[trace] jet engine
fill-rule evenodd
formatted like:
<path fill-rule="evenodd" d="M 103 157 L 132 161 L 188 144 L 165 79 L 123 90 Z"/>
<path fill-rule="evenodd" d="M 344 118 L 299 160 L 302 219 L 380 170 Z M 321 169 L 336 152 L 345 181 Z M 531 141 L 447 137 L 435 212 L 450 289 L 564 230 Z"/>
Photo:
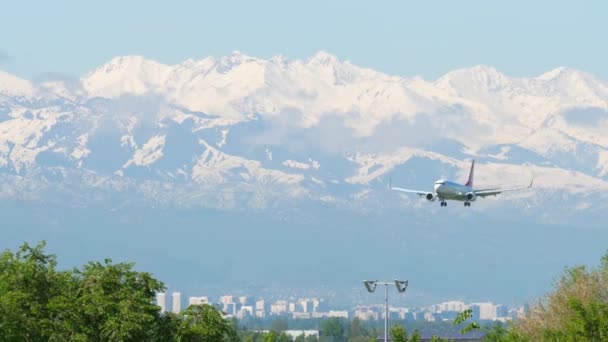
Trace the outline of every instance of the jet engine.
<path fill-rule="evenodd" d="M 470 192 L 466 194 L 466 197 L 467 201 L 475 201 L 476 197 L 476 194 L 472 192 Z"/>
<path fill-rule="evenodd" d="M 430 201 L 434 201 L 436 198 L 433 193 L 427 193 L 425 197 L 426 199 Z"/>

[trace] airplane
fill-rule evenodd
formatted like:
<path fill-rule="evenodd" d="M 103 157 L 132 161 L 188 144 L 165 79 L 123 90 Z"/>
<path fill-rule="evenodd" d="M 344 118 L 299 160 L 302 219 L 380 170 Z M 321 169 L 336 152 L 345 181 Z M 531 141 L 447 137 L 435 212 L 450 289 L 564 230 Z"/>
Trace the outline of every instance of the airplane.
<path fill-rule="evenodd" d="M 475 190 L 473 187 L 473 181 L 475 161 L 474 159 L 471 165 L 469 176 L 467 182 L 463 184 L 443 179 L 437 180 L 434 184 L 434 191 L 432 192 L 415 190 L 396 187 L 392 187 L 392 180 L 389 184 L 389 188 L 392 190 L 408 193 L 414 193 L 431 201 L 439 200 L 442 207 L 447 207 L 447 200 L 463 201 L 465 207 L 470 207 L 472 202 L 476 200 L 479 197 L 495 196 L 504 192 L 521 190 L 531 188 L 533 184 L 533 178 L 528 186 L 512 188 L 507 188 L 485 189 Z"/>

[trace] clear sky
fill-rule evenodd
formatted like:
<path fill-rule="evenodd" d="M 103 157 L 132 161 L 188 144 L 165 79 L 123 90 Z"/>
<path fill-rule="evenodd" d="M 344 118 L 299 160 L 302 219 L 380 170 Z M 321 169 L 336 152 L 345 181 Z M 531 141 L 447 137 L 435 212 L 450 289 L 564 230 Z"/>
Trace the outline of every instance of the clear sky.
<path fill-rule="evenodd" d="M 5 1 L 0 7 L 0 69 L 32 80 L 50 72 L 79 76 L 118 55 L 136 54 L 168 64 L 178 63 L 188 58 L 219 57 L 237 50 L 249 55 L 266 58 L 279 54 L 292 58 L 306 58 L 322 49 L 359 65 L 402 76 L 421 76 L 430 80 L 456 68 L 480 64 L 490 65 L 511 76 L 535 76 L 558 66 L 568 66 L 589 72 L 603 79 L 608 80 L 608 1 L 377 1 L 340 1 L 318 0 L 296 1 L 156 1 L 150 0 L 60 1 L 20 1 Z"/>

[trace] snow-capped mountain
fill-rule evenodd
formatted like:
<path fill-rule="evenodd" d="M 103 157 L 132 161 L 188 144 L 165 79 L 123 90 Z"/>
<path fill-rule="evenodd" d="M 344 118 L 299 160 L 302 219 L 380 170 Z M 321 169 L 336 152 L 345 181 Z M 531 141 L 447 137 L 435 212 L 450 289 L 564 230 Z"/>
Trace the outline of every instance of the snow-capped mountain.
<path fill-rule="evenodd" d="M 545 194 L 561 194 L 573 208 L 587 209 L 608 191 L 608 83 L 583 72 L 562 67 L 531 78 L 513 78 L 485 65 L 452 71 L 435 81 L 394 76 L 358 66 L 322 51 L 306 60 L 291 60 L 279 55 L 266 61 L 236 52 L 229 56 L 186 61 L 177 65 L 166 65 L 137 56 L 117 57 L 71 84 L 61 80 L 34 83 L 0 71 L 0 175 L 3 180 L 0 194 L 5 197 L 38 198 L 47 194 L 79 203 L 90 199 L 116 197 L 175 204 L 229 207 L 245 203 L 256 208 L 301 199 L 351 206 L 362 201 L 376 201 L 389 176 L 404 186 L 429 187 L 436 176 L 463 177 L 470 158 L 480 160 L 477 183 L 489 186 L 526 184 L 534 174 L 537 191 L 512 197 L 525 198 L 527 205 L 538 203 Z"/>

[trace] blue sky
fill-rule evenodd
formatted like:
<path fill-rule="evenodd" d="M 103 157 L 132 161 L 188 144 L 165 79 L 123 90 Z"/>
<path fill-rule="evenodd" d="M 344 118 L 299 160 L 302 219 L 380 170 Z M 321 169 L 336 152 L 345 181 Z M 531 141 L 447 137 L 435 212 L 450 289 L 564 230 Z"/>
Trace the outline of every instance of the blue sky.
<path fill-rule="evenodd" d="M 433 79 L 452 69 L 479 64 L 491 65 L 511 76 L 534 76 L 558 66 L 567 66 L 590 72 L 603 79 L 608 79 L 608 20 L 608 2 L 522 1 L 419 1 L 174 1 L 23 1 L 5 2 L 0 10 L 0 69 L 32 80 L 48 72 L 79 76 L 118 55 L 137 54 L 169 64 L 178 63 L 186 59 L 228 55 L 235 49 L 249 55 L 266 58 L 280 53 L 290 58 L 306 58 L 320 50 L 325 50 L 353 63 L 402 76 L 420 75 L 427 79 Z"/>

